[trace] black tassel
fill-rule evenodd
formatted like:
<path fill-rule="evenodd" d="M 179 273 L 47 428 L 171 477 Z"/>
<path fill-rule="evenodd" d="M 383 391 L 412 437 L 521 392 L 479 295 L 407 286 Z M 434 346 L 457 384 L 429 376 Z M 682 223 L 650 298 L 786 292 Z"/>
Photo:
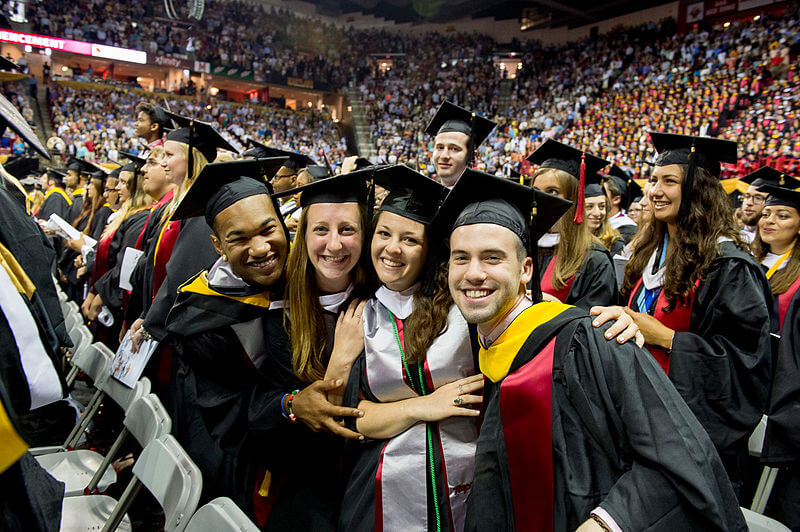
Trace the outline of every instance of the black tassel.
<path fill-rule="evenodd" d="M 681 201 L 678 216 L 678 222 L 682 225 L 686 223 L 691 212 L 691 203 L 693 187 L 694 185 L 697 154 L 695 152 L 695 147 L 693 144 L 688 158 L 688 163 L 682 186 Z"/>

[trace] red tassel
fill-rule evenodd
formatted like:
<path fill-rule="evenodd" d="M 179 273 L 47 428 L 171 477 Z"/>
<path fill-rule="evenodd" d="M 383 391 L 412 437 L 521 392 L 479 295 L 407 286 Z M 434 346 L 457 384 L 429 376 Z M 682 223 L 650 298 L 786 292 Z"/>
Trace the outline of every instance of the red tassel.
<path fill-rule="evenodd" d="M 582 223 L 584 212 L 585 190 L 585 153 L 583 153 L 581 157 L 581 161 L 579 175 L 579 188 L 574 222 L 578 224 Z"/>

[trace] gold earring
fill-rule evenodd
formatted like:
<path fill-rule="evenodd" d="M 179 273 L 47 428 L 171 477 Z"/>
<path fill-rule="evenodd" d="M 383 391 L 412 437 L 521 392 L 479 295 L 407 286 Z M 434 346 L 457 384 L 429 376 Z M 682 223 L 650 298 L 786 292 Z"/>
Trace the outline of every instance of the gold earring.
<path fill-rule="evenodd" d="M 228 262 L 228 259 L 226 254 L 223 254 L 222 256 L 222 260 L 226 262 Z"/>

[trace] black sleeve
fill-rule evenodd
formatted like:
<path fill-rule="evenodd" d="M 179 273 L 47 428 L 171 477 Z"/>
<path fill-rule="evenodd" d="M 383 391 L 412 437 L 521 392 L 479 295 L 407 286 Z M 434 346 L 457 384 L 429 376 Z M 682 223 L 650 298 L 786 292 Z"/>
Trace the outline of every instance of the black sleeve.
<path fill-rule="evenodd" d="M 784 318 L 770 398 L 769 415 L 762 457 L 763 461 L 772 464 L 785 464 L 800 460 L 800 313 L 800 299 L 797 291 L 791 302 Z"/>
<path fill-rule="evenodd" d="M 638 227 L 635 225 L 623 225 L 618 228 L 618 232 L 619 231 L 626 245 L 633 237 L 638 231 Z"/>
<path fill-rule="evenodd" d="M 614 268 L 606 250 L 592 249 L 575 277 L 567 298 L 566 303 L 588 310 L 595 306 L 608 306 L 616 304 L 619 296 Z"/>
<path fill-rule="evenodd" d="M 737 258 L 718 260 L 706 274 L 697 292 L 691 313 L 690 332 L 675 332 L 670 359 L 669 377 L 720 451 L 749 436 L 766 411 L 771 378 L 772 360 L 770 341 L 770 319 L 766 299 L 769 295 L 769 286 L 764 275 L 755 263 Z"/>
<path fill-rule="evenodd" d="M 618 442 L 629 465 L 611 488 L 600 504 L 612 517 L 622 530 L 667 529 L 671 523 L 688 523 L 692 529 L 747 530 L 724 468 L 710 439 L 651 355 L 631 342 L 622 345 L 604 340 L 602 330 L 593 328 L 586 318 L 576 330 L 564 371 L 572 403 L 585 405 L 595 418 L 607 416 L 618 435 Z"/>
<path fill-rule="evenodd" d="M 105 305 L 115 309 L 121 309 L 123 292 L 119 285 L 122 263 L 127 248 L 133 248 L 144 225 L 146 217 L 146 210 L 134 215 L 123 221 L 113 239 L 110 246 L 108 259 L 109 269 L 94 283 L 95 289 L 102 299 Z"/>

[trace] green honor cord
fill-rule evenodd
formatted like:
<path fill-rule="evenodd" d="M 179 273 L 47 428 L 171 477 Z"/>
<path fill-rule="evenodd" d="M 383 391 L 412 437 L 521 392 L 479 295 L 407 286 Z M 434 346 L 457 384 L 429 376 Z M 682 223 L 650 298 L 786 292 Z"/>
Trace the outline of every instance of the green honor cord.
<path fill-rule="evenodd" d="M 438 499 L 435 468 L 433 457 L 433 442 L 432 431 L 429 423 L 426 423 L 428 455 L 429 465 L 431 477 L 436 521 L 436 530 L 441 532 L 441 523 Z M 400 351 L 402 363 L 406 374 L 411 382 L 412 376 L 409 370 L 397 327 L 395 317 L 390 310 L 386 309 L 391 319 L 392 324 L 397 344 Z M 418 367 L 419 385 L 422 396 L 426 395 L 423 373 L 422 364 L 419 362 Z"/>

